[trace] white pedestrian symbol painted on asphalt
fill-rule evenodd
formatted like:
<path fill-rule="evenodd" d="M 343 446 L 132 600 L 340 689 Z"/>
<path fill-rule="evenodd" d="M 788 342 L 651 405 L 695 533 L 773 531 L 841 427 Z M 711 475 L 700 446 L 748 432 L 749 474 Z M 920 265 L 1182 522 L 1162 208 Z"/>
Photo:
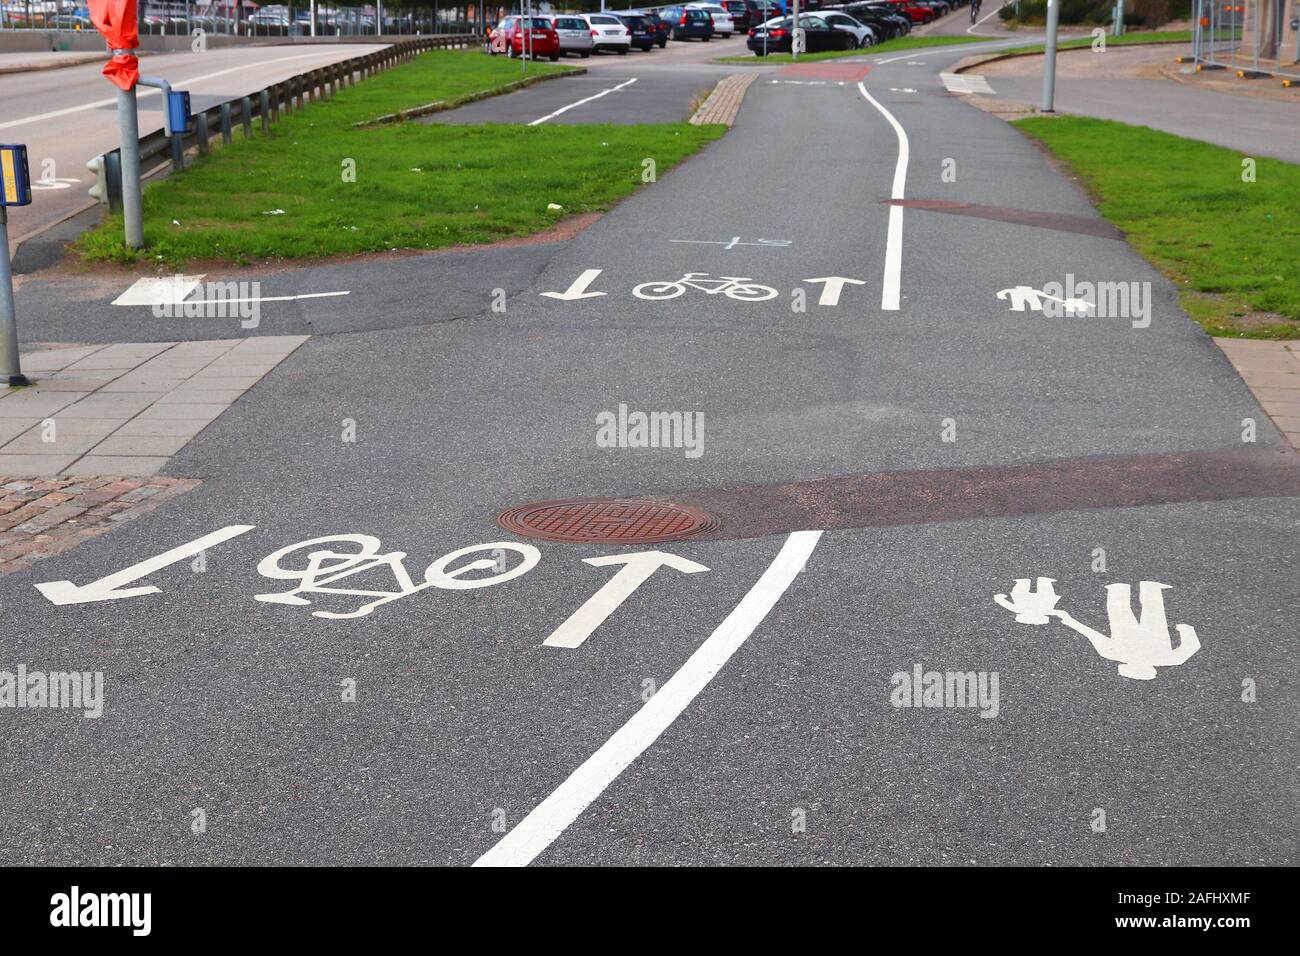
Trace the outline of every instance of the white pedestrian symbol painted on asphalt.
<path fill-rule="evenodd" d="M 997 299 L 1011 302 L 1008 311 L 1024 312 L 1028 309 L 1042 311 L 1044 298 L 1061 304 L 1064 311 L 1072 313 L 1087 314 L 1095 307 L 1093 303 L 1080 298 L 1060 298 L 1026 285 L 1022 285 L 997 291 Z"/>
<path fill-rule="evenodd" d="M 1157 668 L 1182 665 L 1202 647 L 1194 628 L 1184 624 L 1175 625 L 1181 642 L 1175 647 L 1170 636 L 1162 592 L 1171 586 L 1153 581 L 1141 581 L 1139 587 L 1139 612 L 1136 617 L 1132 610 L 1130 584 L 1120 583 L 1106 585 L 1110 635 L 1103 634 L 1081 623 L 1067 612 L 1055 608 L 1060 599 L 1054 588 L 1055 579 L 1039 576 L 1033 588 L 1028 578 L 1017 579 L 1010 595 L 995 594 L 994 601 L 1015 614 L 1017 622 L 1034 625 L 1046 624 L 1053 616 L 1076 632 L 1087 638 L 1099 656 L 1119 664 L 1118 673 L 1122 676 L 1139 680 L 1151 680 L 1157 676 Z"/>

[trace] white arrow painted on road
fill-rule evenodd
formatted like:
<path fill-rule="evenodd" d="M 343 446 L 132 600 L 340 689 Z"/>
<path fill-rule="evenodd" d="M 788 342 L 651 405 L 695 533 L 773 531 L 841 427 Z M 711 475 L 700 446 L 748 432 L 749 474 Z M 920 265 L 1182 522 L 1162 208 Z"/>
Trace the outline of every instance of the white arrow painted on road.
<path fill-rule="evenodd" d="M 646 580 L 661 566 L 667 566 L 684 573 L 696 573 L 708 571 L 707 567 L 676 555 L 659 551 L 648 551 L 636 553 L 611 555 L 585 559 L 584 562 L 595 566 L 622 564 L 626 565 L 551 634 L 543 643 L 552 647 L 577 648 Z"/>
<path fill-rule="evenodd" d="M 161 569 L 193 556 L 253 529 L 252 525 L 232 525 L 206 535 L 84 586 L 78 586 L 69 581 L 60 581 L 40 583 L 34 586 L 49 600 L 56 605 L 80 604 L 139 596 L 159 592 L 159 588 L 151 585 L 135 588 L 122 587 Z"/>
<path fill-rule="evenodd" d="M 590 292 L 586 291 L 587 287 L 604 271 L 600 269 L 587 269 L 563 292 L 547 292 L 539 293 L 543 296 L 565 301 L 569 301 L 606 295 L 605 292 L 598 291 Z"/>
<path fill-rule="evenodd" d="M 828 306 L 838 305 L 843 288 L 846 284 L 859 285 L 864 285 L 865 281 L 839 276 L 828 276 L 830 277 L 812 278 L 803 281 L 807 283 L 824 283 L 818 302 L 819 305 Z"/>

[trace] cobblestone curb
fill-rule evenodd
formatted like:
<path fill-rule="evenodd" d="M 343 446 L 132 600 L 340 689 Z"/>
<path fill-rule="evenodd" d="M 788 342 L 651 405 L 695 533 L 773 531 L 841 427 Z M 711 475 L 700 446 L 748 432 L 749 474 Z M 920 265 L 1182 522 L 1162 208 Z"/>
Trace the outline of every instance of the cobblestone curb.
<path fill-rule="evenodd" d="M 86 540 L 106 533 L 124 522 L 141 516 L 167 501 L 191 490 L 200 484 L 199 480 L 164 478 L 67 477 L 22 479 L 0 476 L 0 576 L 29 567 L 41 559 L 65 552 Z"/>
<path fill-rule="evenodd" d="M 734 74 L 721 80 L 705 101 L 688 121 L 694 125 L 716 124 L 733 125 L 747 89 L 756 78 L 756 74 Z"/>

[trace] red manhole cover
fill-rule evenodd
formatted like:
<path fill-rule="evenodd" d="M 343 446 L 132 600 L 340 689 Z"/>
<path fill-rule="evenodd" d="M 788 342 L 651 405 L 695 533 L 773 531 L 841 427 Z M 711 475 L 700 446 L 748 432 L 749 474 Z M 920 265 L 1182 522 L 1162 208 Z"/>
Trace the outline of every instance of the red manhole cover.
<path fill-rule="evenodd" d="M 667 502 L 605 498 L 578 498 L 533 503 L 511 509 L 498 516 L 498 523 L 507 530 L 522 536 L 556 541 L 642 544 L 684 539 L 715 530 L 721 525 L 716 517 L 698 508 Z"/>

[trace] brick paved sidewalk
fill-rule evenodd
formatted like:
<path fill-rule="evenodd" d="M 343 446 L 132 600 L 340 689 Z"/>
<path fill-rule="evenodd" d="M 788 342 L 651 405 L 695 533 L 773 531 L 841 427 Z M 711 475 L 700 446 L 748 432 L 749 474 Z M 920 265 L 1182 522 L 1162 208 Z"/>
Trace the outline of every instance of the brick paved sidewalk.
<path fill-rule="evenodd" d="M 69 478 L 17 479 L 0 476 L 0 576 L 25 568 L 39 560 L 68 550 L 84 540 L 101 535 L 122 523 L 148 512 L 165 501 L 185 493 L 200 484 L 197 480 L 162 478 Z"/>
<path fill-rule="evenodd" d="M 102 345 L 48 349 L 21 356 L 23 370 L 35 384 L 26 388 L 0 390 L 0 474 L 15 476 L 91 475 L 144 476 L 155 474 L 170 458 L 304 341 L 307 336 L 265 336 L 230 340 Z"/>
<path fill-rule="evenodd" d="M 1261 405 L 1295 448 L 1300 449 L 1300 341 L 1274 341 L 1226 338 L 1213 339 L 1225 353 Z"/>

